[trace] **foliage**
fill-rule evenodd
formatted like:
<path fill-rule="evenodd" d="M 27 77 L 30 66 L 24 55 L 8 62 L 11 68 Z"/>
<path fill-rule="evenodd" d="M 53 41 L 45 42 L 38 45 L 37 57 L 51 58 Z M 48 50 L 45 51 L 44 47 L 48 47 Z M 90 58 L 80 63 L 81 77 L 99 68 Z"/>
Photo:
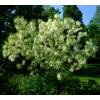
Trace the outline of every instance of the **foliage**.
<path fill-rule="evenodd" d="M 94 94 L 92 95 L 99 94 L 100 94 L 100 85 L 96 82 L 94 81 L 96 80 L 89 80 L 86 82 L 82 82 L 78 80 L 79 79 L 73 77 L 73 76 L 67 79 L 66 78 L 60 81 L 55 78 L 57 77 L 54 77 L 54 78 L 49 75 L 40 76 L 36 75 L 18 75 L 14 74 L 16 75 L 10 75 L 6 80 L 8 81 L 2 81 L 7 83 L 6 84 L 6 85 L 2 87 L 1 86 L 1 90 L 0 95 L 1 93 L 4 94 L 9 94 L 26 95 L 38 95 L 36 94 L 41 95 L 87 95 Z"/>
<path fill-rule="evenodd" d="M 6 94 L 6 92 L 8 89 L 6 85 L 6 84 L 8 81 L 7 82 L 8 76 L 6 71 L 3 67 L 2 65 L 0 68 L 0 94 L 2 95 Z"/>
<path fill-rule="evenodd" d="M 65 18 L 64 20 L 60 19 L 59 15 L 57 13 L 52 21 L 52 19 L 50 19 L 46 22 L 42 21 L 43 20 L 38 20 L 39 24 L 39 30 L 36 30 L 36 26 L 35 21 L 32 21 L 28 23 L 24 18 L 20 17 L 18 17 L 14 20 L 16 29 L 17 29 L 17 33 L 15 34 L 10 34 L 3 47 L 3 55 L 6 59 L 7 56 L 9 60 L 13 62 L 16 61 L 17 61 L 17 66 L 18 68 L 25 67 L 28 62 L 27 69 L 34 71 L 35 68 L 39 68 L 36 66 L 40 66 L 41 68 L 48 69 L 52 68 L 58 70 L 63 70 L 67 69 L 72 72 L 75 70 L 78 70 L 83 67 L 86 66 L 87 59 L 95 54 L 96 50 L 96 47 L 91 39 L 86 40 L 87 34 L 87 33 L 82 31 L 81 23 L 78 21 L 74 21 L 73 19 L 69 18 Z"/>
<path fill-rule="evenodd" d="M 48 17 L 49 18 L 53 19 L 55 14 L 60 14 L 60 12 L 57 8 L 57 11 L 55 8 L 48 5 L 46 6 L 47 5 L 43 6 L 44 11 L 43 14 L 44 15 Z"/>
<path fill-rule="evenodd" d="M 90 80 L 92 79 L 88 80 L 88 82 L 84 83 L 86 82 L 81 83 L 81 94 L 86 95 L 99 95 L 100 93 L 100 85 L 94 80 Z"/>
<path fill-rule="evenodd" d="M 99 35 L 99 31 L 98 27 L 94 24 L 91 24 L 91 22 L 88 26 L 88 30 L 90 37 L 94 38 L 95 37 L 97 36 L 95 35 Z"/>
<path fill-rule="evenodd" d="M 8 90 L 7 90 L 6 94 L 10 94 L 25 95 L 30 95 L 45 94 L 56 94 L 56 89 L 57 91 L 56 86 L 56 80 L 54 81 L 50 80 L 48 76 L 40 77 L 42 76 L 32 75 L 33 76 L 29 75 L 12 75 L 14 76 L 10 76 L 8 80 L 7 85 Z"/>
<path fill-rule="evenodd" d="M 100 41 L 100 34 L 99 36 L 100 30 L 100 8 L 99 4 L 96 8 L 96 12 L 94 16 L 90 22 L 88 27 L 89 33 L 93 33 L 91 35 L 95 37 L 95 39 L 96 43 L 99 39 Z"/>
<path fill-rule="evenodd" d="M 92 24 L 96 25 L 99 29 L 100 31 L 100 5 L 97 5 L 96 10 L 96 12 L 94 16 L 90 22 Z"/>
<path fill-rule="evenodd" d="M 59 83 L 59 87 L 61 88 L 58 88 L 59 92 L 58 94 L 60 94 L 63 95 L 61 94 L 66 95 L 96 95 L 100 94 L 100 86 L 96 81 L 91 79 L 87 81 L 83 82 L 82 83 L 79 79 L 72 76 L 73 77 L 67 78 L 69 79 L 66 78 Z"/>
<path fill-rule="evenodd" d="M 98 48 L 96 52 L 96 57 L 94 59 L 90 59 L 89 63 L 91 64 L 91 67 L 94 63 L 96 67 L 97 66 L 100 64 L 99 58 L 100 60 L 100 51 L 99 53 L 100 49 L 100 33 L 99 35 L 100 31 L 100 6 L 98 6 L 100 5 L 96 6 L 96 11 L 94 15 L 94 16 L 90 22 L 88 26 L 88 32 L 89 36 L 93 39 Z"/>
<path fill-rule="evenodd" d="M 70 17 L 77 21 L 77 20 L 82 22 L 82 13 L 81 12 L 76 5 L 64 5 L 63 10 L 63 17 Z"/>

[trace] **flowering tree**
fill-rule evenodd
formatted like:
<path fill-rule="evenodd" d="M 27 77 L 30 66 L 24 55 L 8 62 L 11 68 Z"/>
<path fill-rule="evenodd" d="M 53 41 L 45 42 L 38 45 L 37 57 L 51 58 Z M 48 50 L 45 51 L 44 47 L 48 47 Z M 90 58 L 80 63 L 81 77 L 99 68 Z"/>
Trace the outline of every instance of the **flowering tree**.
<path fill-rule="evenodd" d="M 86 66 L 87 59 L 95 54 L 96 50 L 96 46 L 94 44 L 92 39 L 88 39 L 87 33 L 82 31 L 81 23 L 78 21 L 74 21 L 73 19 L 69 18 L 67 18 L 61 19 L 57 13 L 52 21 L 52 19 L 50 19 L 46 22 L 42 21 L 43 20 L 38 20 L 39 25 L 38 26 L 38 31 L 36 28 L 35 21 L 28 22 L 21 17 L 18 17 L 14 20 L 16 29 L 17 29 L 17 33 L 13 34 L 10 34 L 3 47 L 3 55 L 6 59 L 7 56 L 9 60 L 13 62 L 20 58 L 21 55 L 22 58 L 20 62 L 21 63 L 17 63 L 17 67 L 19 68 L 25 65 L 27 61 L 31 60 L 29 66 L 26 67 L 31 70 L 31 71 L 39 65 L 42 68 L 48 69 L 51 68 L 58 70 L 63 69 L 65 70 L 66 69 L 72 72 Z"/>

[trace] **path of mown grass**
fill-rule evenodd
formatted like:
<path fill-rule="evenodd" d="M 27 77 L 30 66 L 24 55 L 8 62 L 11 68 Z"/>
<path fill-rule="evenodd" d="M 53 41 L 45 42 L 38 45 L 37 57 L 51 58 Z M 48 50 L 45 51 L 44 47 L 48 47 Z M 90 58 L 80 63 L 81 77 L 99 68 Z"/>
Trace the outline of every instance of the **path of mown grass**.
<path fill-rule="evenodd" d="M 94 80 L 99 84 L 100 84 L 100 77 L 96 77 L 86 76 L 74 76 L 77 78 L 82 82 L 89 82 L 87 81 L 91 79 Z"/>
<path fill-rule="evenodd" d="M 100 84 L 100 65 L 96 66 L 94 65 L 90 66 L 90 64 L 87 68 L 82 70 L 78 71 L 74 74 L 75 78 L 77 78 L 82 82 L 86 82 L 91 79 L 94 80 L 99 84 Z"/>

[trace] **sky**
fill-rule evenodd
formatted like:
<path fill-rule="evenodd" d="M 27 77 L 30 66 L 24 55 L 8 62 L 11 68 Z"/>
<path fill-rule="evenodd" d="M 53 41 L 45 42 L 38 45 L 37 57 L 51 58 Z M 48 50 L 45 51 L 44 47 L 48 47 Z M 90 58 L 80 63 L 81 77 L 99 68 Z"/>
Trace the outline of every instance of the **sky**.
<path fill-rule="evenodd" d="M 88 25 L 90 21 L 93 17 L 96 11 L 96 5 L 78 5 L 78 7 L 82 13 L 83 15 L 83 23 L 86 25 Z M 58 8 L 60 10 L 61 14 L 62 17 L 62 12 L 63 14 L 62 9 L 63 6 L 59 5 L 53 7 L 56 9 Z"/>

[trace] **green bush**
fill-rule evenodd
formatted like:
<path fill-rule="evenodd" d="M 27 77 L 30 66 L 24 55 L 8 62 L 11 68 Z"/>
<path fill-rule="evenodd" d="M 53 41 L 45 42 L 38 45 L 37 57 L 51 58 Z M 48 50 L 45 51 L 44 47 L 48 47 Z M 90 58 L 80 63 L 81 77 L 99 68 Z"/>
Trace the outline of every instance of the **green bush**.
<path fill-rule="evenodd" d="M 92 79 L 88 80 L 89 81 L 85 83 L 85 82 L 82 83 L 81 88 L 81 94 L 88 95 L 100 95 L 100 85 L 94 80 L 90 80 Z"/>
<path fill-rule="evenodd" d="M 7 84 L 8 88 L 8 92 L 5 94 L 13 94 L 26 95 L 24 94 L 29 95 L 44 94 L 56 94 L 56 89 L 57 91 L 56 86 L 56 81 L 52 81 L 52 79 L 50 82 L 49 77 L 42 77 L 34 75 L 33 76 L 27 75 L 15 75 L 12 77 L 10 77 Z"/>
<path fill-rule="evenodd" d="M 64 95 L 100 95 L 100 85 L 99 84 L 94 81 L 96 80 L 88 80 L 88 82 L 82 82 L 77 79 L 72 79 L 74 78 L 70 79 L 65 80 L 67 81 L 62 81 L 59 83 L 59 87 L 61 87 L 57 89 L 59 89 L 59 93 L 57 94 Z"/>
<path fill-rule="evenodd" d="M 0 94 L 4 95 L 5 93 L 6 95 L 6 91 L 10 88 L 8 88 L 6 83 L 8 83 L 8 79 L 9 77 L 7 71 L 1 67 L 0 70 Z"/>
<path fill-rule="evenodd" d="M 80 89 L 81 85 L 79 80 L 75 78 L 72 77 L 72 78 L 67 79 L 60 82 L 60 87 L 59 85 L 60 89 L 59 94 L 62 95 L 62 94 L 65 95 L 75 95 L 80 94 L 81 90 Z"/>

